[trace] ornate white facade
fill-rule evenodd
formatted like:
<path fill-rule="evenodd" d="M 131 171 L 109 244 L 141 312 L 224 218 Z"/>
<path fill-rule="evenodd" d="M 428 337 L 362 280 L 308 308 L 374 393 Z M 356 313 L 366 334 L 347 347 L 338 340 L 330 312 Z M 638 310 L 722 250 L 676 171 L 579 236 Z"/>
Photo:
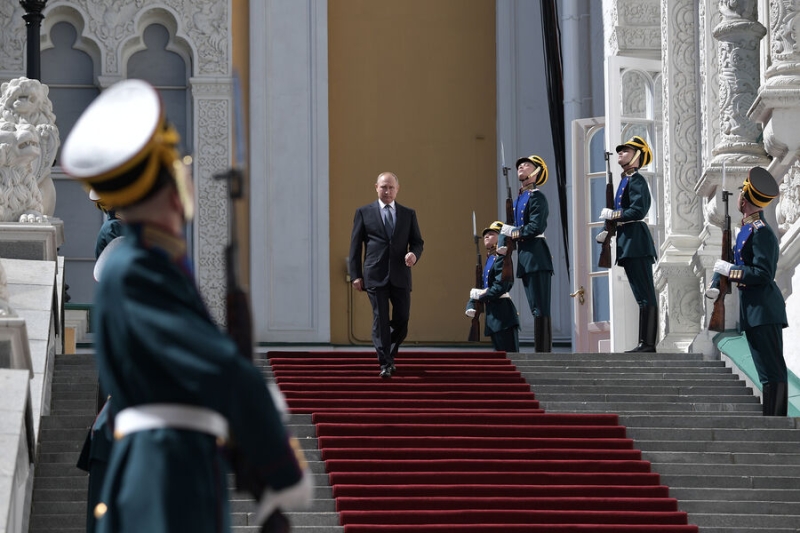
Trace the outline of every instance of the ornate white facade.
<path fill-rule="evenodd" d="M 42 51 L 52 46 L 48 39 L 50 28 L 62 21 L 71 23 L 78 30 L 78 41 L 74 46 L 91 56 L 95 67 L 96 85 L 102 89 L 126 77 L 125 68 L 129 57 L 145 48 L 143 37 L 144 30 L 154 22 L 163 26 L 170 32 L 169 50 L 180 55 L 191 69 L 190 86 L 194 165 L 193 171 L 199 204 L 195 224 L 194 247 L 197 282 L 212 314 L 219 323 L 224 323 L 225 296 L 224 247 L 228 238 L 228 207 L 225 183 L 213 179 L 213 175 L 228 167 L 231 161 L 232 115 L 231 50 L 231 17 L 228 0 L 134 0 L 123 2 L 112 0 L 49 0 L 44 13 Z M 4 81 L 24 75 L 25 24 L 22 18 L 24 11 L 18 2 L 3 2 L 0 6 L 0 80 Z"/>
<path fill-rule="evenodd" d="M 644 1 L 614 0 L 604 2 L 607 54 L 660 59 L 663 78 L 663 144 L 653 150 L 660 161 L 659 189 L 662 193 L 664 236 L 655 273 L 661 306 L 661 348 L 710 352 L 714 351 L 706 326 L 711 307 L 701 292 L 710 275 L 710 269 L 721 250 L 721 227 L 724 215 L 721 195 L 724 164 L 725 190 L 736 192 L 752 166 L 766 166 L 780 184 L 781 198 L 772 204 L 768 214 L 781 240 L 781 256 L 777 278 L 787 300 L 790 326 L 800 315 L 800 303 L 791 288 L 799 258 L 798 230 L 800 183 L 800 129 L 800 47 L 796 39 L 800 25 L 800 1 L 794 0 L 648 0 Z M 735 291 L 727 302 L 727 327 L 734 328 L 738 315 Z M 800 340 L 800 333 L 791 328 L 784 330 L 784 345 L 790 347 Z M 800 358 L 786 349 L 787 364 L 797 373 L 800 368 Z M 730 212 L 734 226 L 739 223 L 732 196 Z M 657 44 L 652 36 L 662 36 Z"/>

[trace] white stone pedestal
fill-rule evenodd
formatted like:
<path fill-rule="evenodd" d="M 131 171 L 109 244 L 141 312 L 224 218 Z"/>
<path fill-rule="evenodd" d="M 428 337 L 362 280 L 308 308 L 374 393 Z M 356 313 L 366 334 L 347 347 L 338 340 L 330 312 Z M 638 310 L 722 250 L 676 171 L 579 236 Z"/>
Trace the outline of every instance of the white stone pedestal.
<path fill-rule="evenodd" d="M 0 223 L 0 257 L 4 258 L 53 261 L 57 259 L 58 248 L 64 241 L 63 221 L 52 217 L 49 222 L 37 224 L 30 223 L 4 222 Z"/>

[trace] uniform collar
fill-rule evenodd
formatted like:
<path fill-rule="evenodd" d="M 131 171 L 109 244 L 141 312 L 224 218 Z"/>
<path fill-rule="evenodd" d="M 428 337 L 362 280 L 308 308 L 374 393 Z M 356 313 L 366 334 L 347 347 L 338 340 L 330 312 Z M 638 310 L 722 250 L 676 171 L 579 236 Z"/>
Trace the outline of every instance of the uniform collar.
<path fill-rule="evenodd" d="M 762 211 L 758 211 L 742 219 L 742 225 L 749 224 L 761 219 L 761 215 Z"/>
<path fill-rule="evenodd" d="M 525 191 L 530 190 L 530 191 L 537 190 L 536 184 L 535 183 L 531 183 L 527 185 L 520 188 L 519 191 L 520 194 Z"/>
<path fill-rule="evenodd" d="M 178 237 L 158 226 L 151 224 L 130 224 L 129 227 L 144 248 L 161 252 L 173 261 L 177 261 L 186 256 L 187 250 L 186 242 L 182 237 Z"/>

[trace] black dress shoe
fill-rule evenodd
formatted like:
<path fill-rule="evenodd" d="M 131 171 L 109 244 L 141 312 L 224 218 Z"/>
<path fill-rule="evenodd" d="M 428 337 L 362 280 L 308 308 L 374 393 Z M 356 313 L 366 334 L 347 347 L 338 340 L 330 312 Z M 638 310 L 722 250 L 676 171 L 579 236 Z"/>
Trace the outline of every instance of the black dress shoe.
<path fill-rule="evenodd" d="M 392 377 L 392 371 L 391 367 L 386 367 L 381 370 L 380 374 L 379 374 L 381 378 L 386 379 L 388 379 Z"/>

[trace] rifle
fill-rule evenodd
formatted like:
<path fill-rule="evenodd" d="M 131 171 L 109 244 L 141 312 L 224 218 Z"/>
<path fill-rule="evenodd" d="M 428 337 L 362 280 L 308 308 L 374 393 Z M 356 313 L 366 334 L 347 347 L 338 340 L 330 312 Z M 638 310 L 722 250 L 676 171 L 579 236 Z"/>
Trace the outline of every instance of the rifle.
<path fill-rule="evenodd" d="M 731 284 L 728 277 L 719 275 L 719 294 L 714 302 L 713 310 L 709 322 L 709 329 L 713 331 L 722 332 L 725 328 L 725 306 L 724 302 L 726 294 L 731 294 Z M 732 253 L 731 242 L 732 238 L 731 233 L 731 220 L 728 211 L 728 199 L 731 193 L 722 189 L 722 195 L 725 215 L 722 236 L 722 246 L 721 259 L 732 263 L 731 251 Z M 723 165 L 723 175 L 725 170 Z"/>
<path fill-rule="evenodd" d="M 226 301 L 226 312 L 227 332 L 234 341 L 241 355 L 252 362 L 253 356 L 252 321 L 248 295 L 241 285 L 239 276 L 236 201 L 243 199 L 244 174 L 240 166 L 244 164 L 245 144 L 241 107 L 241 94 L 238 75 L 234 74 L 234 98 L 236 133 L 236 149 L 234 165 L 224 172 L 214 175 L 214 179 L 226 181 L 228 186 L 229 230 L 229 242 L 225 249 L 225 263 L 227 288 Z M 245 490 L 258 497 L 263 493 L 264 488 L 250 470 L 238 451 L 233 447 L 228 454 L 231 465 L 235 475 L 237 490 Z M 290 522 L 280 510 L 275 510 L 261 527 L 261 533 L 290 533 Z"/>
<path fill-rule="evenodd" d="M 483 274 L 482 259 L 479 244 L 479 239 L 475 222 L 475 214 L 473 210 L 473 236 L 476 248 L 475 284 L 475 288 L 481 288 L 483 284 Z M 479 342 L 481 338 L 480 321 L 480 316 L 483 311 L 483 303 L 475 299 L 475 314 L 471 321 L 471 326 L 468 338 L 468 342 Z"/>
<path fill-rule="evenodd" d="M 603 268 L 611 268 L 611 239 L 614 235 L 616 231 L 616 223 L 606 219 L 604 227 L 606 235 L 602 245 L 601 253 L 598 262 L 598 267 Z M 605 152 L 604 155 L 606 163 L 607 171 L 606 198 L 606 207 L 610 209 L 614 209 L 614 201 L 613 176 L 610 167 L 610 157 L 613 153 Z"/>
<path fill-rule="evenodd" d="M 507 196 L 505 204 L 506 216 L 506 224 L 513 226 L 515 224 L 514 213 L 514 203 L 511 190 L 508 173 L 510 168 L 505 165 L 504 148 L 501 140 L 501 160 L 502 170 L 507 186 Z M 507 250 L 503 264 L 501 280 L 505 282 L 513 281 L 513 261 L 512 256 L 515 249 L 515 241 L 510 238 L 506 238 L 504 244 Z"/>

